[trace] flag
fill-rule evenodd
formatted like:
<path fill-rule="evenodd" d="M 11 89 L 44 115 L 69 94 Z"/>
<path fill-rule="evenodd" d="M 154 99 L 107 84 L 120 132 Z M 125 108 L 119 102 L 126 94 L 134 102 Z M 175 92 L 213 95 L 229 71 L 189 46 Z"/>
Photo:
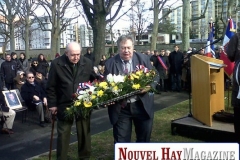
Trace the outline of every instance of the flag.
<path fill-rule="evenodd" d="M 226 30 L 223 42 L 223 49 L 220 55 L 220 59 L 223 60 L 224 64 L 228 65 L 224 68 L 224 70 L 225 74 L 230 78 L 231 78 L 233 71 L 234 66 L 234 62 L 231 62 L 228 58 L 226 52 L 228 44 L 231 38 L 235 33 L 236 29 L 235 31 L 236 26 L 233 20 L 231 19 L 228 20 L 228 25 Z"/>
<path fill-rule="evenodd" d="M 206 56 L 215 58 L 214 45 L 212 44 L 213 45 L 209 45 L 213 42 L 214 36 L 214 26 L 212 22 L 210 24 L 210 30 L 207 43 L 207 46 L 205 50 L 205 54 Z"/>

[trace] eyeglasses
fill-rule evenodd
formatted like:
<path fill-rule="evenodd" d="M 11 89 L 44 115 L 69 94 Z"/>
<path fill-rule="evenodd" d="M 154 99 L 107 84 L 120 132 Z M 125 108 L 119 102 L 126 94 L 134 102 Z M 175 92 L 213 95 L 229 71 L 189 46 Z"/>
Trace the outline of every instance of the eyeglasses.
<path fill-rule="evenodd" d="M 33 79 L 35 77 L 28 77 L 28 79 Z"/>
<path fill-rule="evenodd" d="M 39 64 L 36 62 L 32 63 L 35 64 Z"/>

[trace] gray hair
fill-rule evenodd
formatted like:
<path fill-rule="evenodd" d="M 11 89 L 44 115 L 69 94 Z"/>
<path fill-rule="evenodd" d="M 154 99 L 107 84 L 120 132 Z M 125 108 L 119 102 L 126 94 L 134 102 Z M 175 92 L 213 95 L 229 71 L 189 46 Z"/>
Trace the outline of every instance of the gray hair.
<path fill-rule="evenodd" d="M 74 44 L 74 45 L 78 45 L 80 49 L 81 52 L 82 48 L 80 44 L 80 43 L 75 42 L 71 42 L 67 44 L 65 51 L 65 53 L 69 52 L 69 47 Z"/>
<path fill-rule="evenodd" d="M 132 42 L 134 46 L 134 38 L 130 35 L 123 35 L 119 37 L 117 41 L 117 45 L 119 49 L 120 48 L 120 44 L 123 42 L 127 41 L 128 40 L 132 41 Z"/>

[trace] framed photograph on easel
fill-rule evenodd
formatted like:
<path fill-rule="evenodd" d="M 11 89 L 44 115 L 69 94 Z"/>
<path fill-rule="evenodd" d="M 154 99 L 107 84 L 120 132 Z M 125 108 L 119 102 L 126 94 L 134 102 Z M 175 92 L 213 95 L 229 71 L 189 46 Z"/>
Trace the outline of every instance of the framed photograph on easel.
<path fill-rule="evenodd" d="M 20 101 L 18 96 L 17 95 L 16 91 L 14 90 L 10 90 L 6 91 L 2 91 L 3 94 L 5 98 L 6 103 L 9 108 L 14 109 L 22 108 L 22 105 Z"/>

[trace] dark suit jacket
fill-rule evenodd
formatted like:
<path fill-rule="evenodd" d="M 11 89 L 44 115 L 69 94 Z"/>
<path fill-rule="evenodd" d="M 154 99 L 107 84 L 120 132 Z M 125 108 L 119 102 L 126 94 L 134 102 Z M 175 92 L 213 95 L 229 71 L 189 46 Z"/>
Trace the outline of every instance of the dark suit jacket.
<path fill-rule="evenodd" d="M 47 94 L 48 106 L 49 108 L 54 107 L 54 106 L 58 108 L 57 115 L 58 119 L 64 120 L 65 116 L 65 112 L 66 108 L 70 106 L 73 101 L 72 100 L 72 94 L 76 92 L 79 85 L 79 83 L 85 82 L 92 81 L 96 78 L 93 69 L 91 61 L 87 58 L 81 55 L 81 57 L 79 61 L 76 65 L 77 69 L 75 77 L 70 67 L 70 63 L 65 54 L 60 57 L 53 60 L 50 67 L 49 75 L 47 83 L 47 89 L 46 87 Z"/>
<path fill-rule="evenodd" d="M 118 75 L 123 73 L 122 61 L 121 60 L 119 54 L 118 54 L 105 62 L 105 70 L 104 75 L 105 77 L 110 73 Z M 149 116 L 149 118 L 153 118 L 154 114 L 154 94 L 150 93 L 147 93 L 139 95 L 138 96 L 143 104 L 144 107 L 146 111 Z M 132 59 L 133 68 L 134 70 L 137 65 L 143 65 L 149 69 L 152 69 L 152 66 L 149 58 L 147 55 L 136 53 L 134 53 Z M 113 126 L 116 122 L 117 122 L 119 113 L 120 113 L 121 109 L 121 104 L 117 103 L 113 105 L 108 107 L 108 112 L 110 121 Z"/>

